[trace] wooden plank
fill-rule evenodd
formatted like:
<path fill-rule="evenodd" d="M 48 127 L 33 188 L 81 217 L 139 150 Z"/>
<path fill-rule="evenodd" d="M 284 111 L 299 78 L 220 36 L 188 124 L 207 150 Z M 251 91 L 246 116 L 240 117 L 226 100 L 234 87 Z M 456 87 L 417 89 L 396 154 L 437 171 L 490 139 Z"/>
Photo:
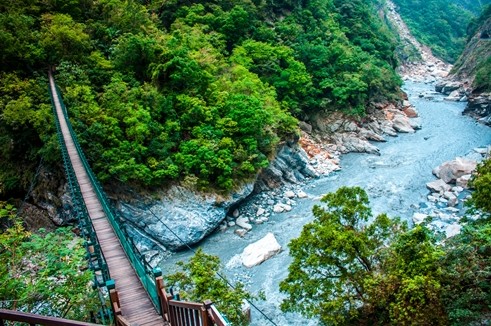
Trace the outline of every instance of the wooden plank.
<path fill-rule="evenodd" d="M 70 134 L 67 123 L 64 119 L 63 112 L 58 98 L 56 92 L 53 78 L 50 73 L 50 85 L 60 126 L 71 163 L 75 172 L 82 196 L 107 263 L 110 270 L 111 276 L 115 279 L 123 312 L 125 313 L 125 317 L 130 323 L 150 325 L 164 325 L 163 319 L 155 311 L 153 305 L 138 278 L 126 256 L 119 240 L 106 217 L 102 206 L 79 156 L 74 142 Z"/>

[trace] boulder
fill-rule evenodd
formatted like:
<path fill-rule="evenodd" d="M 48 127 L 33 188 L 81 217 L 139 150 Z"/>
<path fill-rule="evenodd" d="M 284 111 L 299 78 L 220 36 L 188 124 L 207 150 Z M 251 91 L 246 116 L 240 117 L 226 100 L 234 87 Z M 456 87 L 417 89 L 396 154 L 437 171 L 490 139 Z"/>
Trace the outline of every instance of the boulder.
<path fill-rule="evenodd" d="M 464 175 L 456 179 L 456 185 L 461 187 L 465 189 L 468 188 L 468 184 L 470 179 L 471 179 L 472 175 L 470 174 L 466 174 L 468 175 Z"/>
<path fill-rule="evenodd" d="M 266 212 L 264 208 L 260 207 L 259 207 L 256 213 L 256 215 L 257 217 L 262 215 Z"/>
<path fill-rule="evenodd" d="M 441 179 L 439 179 L 434 181 L 433 181 L 426 184 L 426 186 L 431 192 L 442 193 L 450 190 L 451 188 L 451 186 L 446 183 Z"/>
<path fill-rule="evenodd" d="M 236 225 L 248 231 L 250 231 L 252 229 L 252 225 L 250 224 L 248 219 L 244 217 L 240 217 L 236 219 Z"/>
<path fill-rule="evenodd" d="M 415 108 L 411 106 L 408 106 L 404 108 L 403 111 L 408 118 L 413 118 L 418 117 L 418 113 L 416 109 Z"/>
<path fill-rule="evenodd" d="M 354 152 L 374 154 L 380 155 L 379 149 L 375 146 L 370 143 L 365 139 L 360 138 L 356 134 L 352 133 L 346 133 L 342 134 L 337 134 L 333 137 L 336 142 L 340 148 L 344 152 Z"/>
<path fill-rule="evenodd" d="M 305 132 L 310 133 L 312 132 L 312 126 L 309 124 L 303 121 L 299 121 L 299 128 Z"/>
<path fill-rule="evenodd" d="M 422 123 L 420 118 L 419 117 L 417 118 L 413 118 L 409 119 L 409 123 L 414 130 L 418 130 L 422 129 Z"/>
<path fill-rule="evenodd" d="M 477 162 L 472 160 L 467 159 L 458 157 L 454 160 L 445 162 L 433 170 L 433 174 L 440 178 L 447 183 L 455 183 L 457 179 L 465 175 L 471 174 L 475 170 L 477 166 Z"/>
<path fill-rule="evenodd" d="M 245 267 L 250 268 L 254 266 L 258 265 L 272 257 L 281 251 L 282 247 L 277 241 L 275 237 L 272 233 L 268 233 L 265 237 L 256 242 L 251 244 L 246 247 L 241 255 L 242 263 Z"/>
<path fill-rule="evenodd" d="M 301 190 L 297 192 L 298 199 L 299 198 L 306 198 L 308 195 L 303 191 Z"/>
<path fill-rule="evenodd" d="M 427 214 L 419 213 L 414 213 L 413 217 L 412 218 L 414 224 L 421 224 L 428 216 Z"/>
<path fill-rule="evenodd" d="M 291 199 L 291 198 L 295 198 L 296 196 L 294 192 L 290 190 L 291 191 L 287 191 L 284 193 L 284 197 Z"/>
<path fill-rule="evenodd" d="M 445 228 L 445 233 L 447 238 L 453 237 L 454 236 L 460 233 L 461 229 L 462 228 L 460 224 L 451 224 Z"/>
<path fill-rule="evenodd" d="M 392 121 L 393 127 L 396 131 L 404 133 L 413 133 L 415 132 L 409 121 L 409 120 L 406 116 L 400 115 L 396 115 Z"/>

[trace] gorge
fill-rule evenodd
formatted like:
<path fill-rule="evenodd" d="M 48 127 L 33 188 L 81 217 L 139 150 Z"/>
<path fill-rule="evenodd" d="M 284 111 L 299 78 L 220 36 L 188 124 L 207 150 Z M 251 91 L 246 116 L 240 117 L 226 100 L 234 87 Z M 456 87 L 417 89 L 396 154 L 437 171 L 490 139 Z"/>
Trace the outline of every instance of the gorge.
<path fill-rule="evenodd" d="M 291 325 L 291 319 L 299 320 L 298 325 L 317 325 L 316 321 L 300 320 L 296 317 L 279 312 L 278 306 L 282 298 L 278 291 L 278 283 L 285 278 L 290 260 L 286 246 L 291 239 L 298 236 L 302 226 L 312 219 L 311 209 L 323 194 L 334 191 L 342 185 L 361 186 L 367 190 L 375 213 L 387 212 L 391 217 L 398 216 L 406 220 L 411 220 L 413 214 L 429 204 L 426 198 L 429 193 L 425 183 L 435 180 L 431 170 L 444 162 L 462 156 L 481 157 L 473 148 L 486 148 L 491 142 L 491 130 L 487 126 L 477 123 L 474 119 L 461 115 L 466 103 L 443 101 L 444 95 L 434 95 L 434 99 L 420 98 L 420 94 L 434 91 L 434 85 L 421 83 L 407 82 L 404 86 L 410 100 L 418 110 L 422 119 L 423 128 L 412 134 L 400 134 L 396 137 L 377 145 L 380 149 L 380 156 L 354 153 L 344 155 L 341 160 L 342 170 L 294 188 L 303 190 L 309 197 L 304 199 L 294 198 L 295 205 L 290 212 L 270 215 L 268 223 L 254 225 L 253 229 L 242 238 L 233 233 L 233 227 L 223 232 L 217 231 L 199 244 L 207 253 L 219 256 L 229 277 L 244 283 L 254 292 L 264 290 L 267 300 L 256 304 L 280 325 Z M 272 232 L 284 250 L 273 258 L 260 265 L 249 269 L 242 266 L 238 257 L 246 246 L 264 237 L 268 232 Z M 185 250 L 174 254 L 162 264 L 162 270 L 173 271 L 175 262 L 189 258 L 193 253 Z M 252 325 L 266 325 L 267 321 L 253 309 Z M 269 198 L 260 194 L 250 199 L 253 205 L 266 203 Z M 273 197 L 280 201 L 288 200 L 284 197 L 285 190 L 276 190 Z M 246 203 L 239 211 L 249 209 Z"/>

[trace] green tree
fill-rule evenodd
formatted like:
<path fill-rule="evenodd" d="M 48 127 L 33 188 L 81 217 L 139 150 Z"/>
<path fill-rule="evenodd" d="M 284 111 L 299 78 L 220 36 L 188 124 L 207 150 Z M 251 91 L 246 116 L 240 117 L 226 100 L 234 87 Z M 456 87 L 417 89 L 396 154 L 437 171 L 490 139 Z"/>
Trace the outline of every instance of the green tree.
<path fill-rule="evenodd" d="M 46 59 L 49 64 L 56 64 L 60 63 L 62 59 L 66 59 L 83 58 L 88 52 L 90 48 L 90 36 L 84 32 L 85 27 L 83 24 L 73 21 L 71 16 L 64 14 L 46 14 L 42 16 L 41 23 L 41 37 L 39 41 L 40 44 L 46 54 Z"/>
<path fill-rule="evenodd" d="M 478 220 L 463 227 L 461 233 L 447 240 L 445 247 L 446 255 L 442 264 L 445 268 L 445 276 L 442 282 L 442 288 L 443 292 L 442 299 L 448 315 L 450 325 L 484 325 L 488 323 L 491 310 L 491 227 L 487 220 Z"/>
<path fill-rule="evenodd" d="M 310 317 L 318 317 L 325 325 L 348 325 L 359 317 L 361 307 L 369 301 L 366 286 L 367 280 L 373 277 L 378 269 L 381 250 L 399 231 L 399 225 L 383 214 L 376 217 L 371 224 L 366 224 L 373 218 L 366 193 L 359 187 L 342 187 L 336 192 L 325 195 L 320 201 L 326 206 L 313 206 L 314 221 L 304 226 L 300 237 L 291 241 L 289 247 L 293 261 L 289 267 L 289 276 L 280 285 L 280 290 L 288 295 L 281 305 L 282 310 L 299 312 Z"/>
<path fill-rule="evenodd" d="M 52 233 L 48 233 L 42 230 L 36 235 L 25 230 L 21 222 L 15 215 L 15 208 L 11 205 L 0 201 L 0 223 L 9 226 L 0 232 L 0 285 L 0 293 L 2 308 L 12 309 L 40 314 L 77 320 L 89 320 L 90 313 L 97 310 L 97 296 L 91 285 L 93 276 L 91 271 L 87 269 L 87 263 L 85 259 L 85 250 L 82 244 L 82 239 L 75 237 L 69 228 L 61 228 Z"/>
<path fill-rule="evenodd" d="M 171 275 L 167 275 L 168 285 L 178 289 L 182 299 L 197 302 L 202 302 L 207 299 L 212 301 L 217 307 L 219 311 L 225 315 L 235 325 L 247 325 L 248 321 L 242 310 L 244 301 L 256 298 L 244 289 L 244 285 L 240 283 L 236 283 L 233 290 L 227 283 L 227 280 L 217 275 L 220 270 L 220 261 L 218 257 L 206 254 L 199 248 L 188 263 L 181 262 L 177 263 L 181 270 Z"/>
<path fill-rule="evenodd" d="M 299 238 L 292 240 L 289 246 L 293 261 L 289 267 L 289 275 L 280 285 L 280 290 L 288 295 L 280 307 L 286 311 L 296 311 L 310 317 L 318 317 L 324 325 L 446 325 L 447 317 L 442 298 L 442 281 L 444 273 L 440 263 L 444 252 L 433 233 L 423 225 L 408 231 L 405 225 L 390 219 L 384 214 L 373 217 L 370 208 L 367 194 L 360 188 L 341 187 L 337 192 L 325 195 L 321 200 L 326 206 L 313 206 L 314 221 L 305 225 Z"/>
<path fill-rule="evenodd" d="M 471 204 L 489 214 L 491 214 L 491 159 L 487 159 L 480 164 L 477 168 L 476 172 L 471 181 L 471 185 L 475 190 L 472 194 Z"/>

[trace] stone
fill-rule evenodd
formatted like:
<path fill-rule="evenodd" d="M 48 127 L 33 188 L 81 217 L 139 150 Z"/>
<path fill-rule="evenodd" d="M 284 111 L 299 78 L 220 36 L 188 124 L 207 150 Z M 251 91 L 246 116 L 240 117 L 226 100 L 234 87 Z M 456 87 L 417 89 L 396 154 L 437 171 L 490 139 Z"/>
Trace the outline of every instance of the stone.
<path fill-rule="evenodd" d="M 275 237 L 272 233 L 268 233 L 265 237 L 256 242 L 251 244 L 246 247 L 241 255 L 242 263 L 245 267 L 250 268 L 254 266 L 258 265 L 265 261 L 269 259 L 281 251 L 282 247 L 277 241 Z"/>
<path fill-rule="evenodd" d="M 248 231 L 250 231 L 252 229 L 252 225 L 250 224 L 248 219 L 244 217 L 240 217 L 236 219 L 236 225 Z"/>
<path fill-rule="evenodd" d="M 284 197 L 288 198 L 292 199 L 290 198 L 295 198 L 296 196 L 296 195 L 293 191 L 289 190 L 290 191 L 286 191 L 284 194 Z"/>
<path fill-rule="evenodd" d="M 244 237 L 247 232 L 247 230 L 243 229 L 237 229 L 233 232 L 237 235 L 241 237 Z"/>
<path fill-rule="evenodd" d="M 412 118 L 408 120 L 411 127 L 415 130 L 419 130 L 422 129 L 422 122 L 420 118 Z"/>
<path fill-rule="evenodd" d="M 309 124 L 303 121 L 299 121 L 299 128 L 303 131 L 308 132 L 306 133 L 311 133 L 312 131 L 312 126 Z"/>
<path fill-rule="evenodd" d="M 454 186 L 456 187 L 452 187 L 452 191 L 455 193 L 459 193 L 463 191 L 464 189 L 463 187 L 459 186 Z"/>
<path fill-rule="evenodd" d="M 285 211 L 284 206 L 283 208 L 283 204 L 276 204 L 273 208 L 273 212 L 277 213 L 281 213 Z"/>
<path fill-rule="evenodd" d="M 451 224 L 445 228 L 445 233 L 447 238 L 453 237 L 461 232 L 461 228 L 462 228 L 460 224 Z"/>
<path fill-rule="evenodd" d="M 249 196 L 255 186 L 251 183 L 244 185 L 237 191 L 224 198 L 223 194 L 203 193 L 180 186 L 172 186 L 157 200 L 150 202 L 139 201 L 129 202 L 119 201 L 116 207 L 121 218 L 123 226 L 128 225 L 127 229 L 133 228 L 142 235 L 137 235 L 135 241 L 137 242 L 144 238 L 154 239 L 159 245 L 172 250 L 178 249 L 184 246 L 193 244 L 198 242 L 218 227 L 226 217 L 227 213 L 233 205 Z"/>
<path fill-rule="evenodd" d="M 415 132 L 413 128 L 412 128 L 408 118 L 406 116 L 400 115 L 396 115 L 392 121 L 393 125 L 393 127 L 396 131 L 404 133 L 413 133 Z"/>
<path fill-rule="evenodd" d="M 235 226 L 237 224 L 233 221 L 229 221 L 231 222 L 228 222 L 228 226 L 231 227 Z"/>
<path fill-rule="evenodd" d="M 444 182 L 442 179 L 438 179 L 438 180 L 433 181 L 426 184 L 426 187 L 432 192 L 438 193 L 448 191 L 451 189 L 451 186 Z"/>
<path fill-rule="evenodd" d="M 447 191 L 445 192 L 444 192 L 443 196 L 448 200 L 447 205 L 450 207 L 455 207 L 458 201 L 457 197 L 455 196 L 453 192 Z"/>
<path fill-rule="evenodd" d="M 264 208 L 260 207 L 260 209 L 259 207 L 256 213 L 256 216 L 260 216 L 264 214 L 266 212 Z"/>
<path fill-rule="evenodd" d="M 238 209 L 235 209 L 232 214 L 233 217 L 235 218 L 239 217 L 240 213 Z"/>
<path fill-rule="evenodd" d="M 458 157 L 454 160 L 445 162 L 441 165 L 434 169 L 433 172 L 435 175 L 443 180 L 447 183 L 455 183 L 458 178 L 464 175 L 470 174 L 475 170 L 477 166 L 477 162 L 472 160 L 467 159 Z"/>
<path fill-rule="evenodd" d="M 412 219 L 414 224 L 421 224 L 428 216 L 427 214 L 419 213 L 414 213 Z"/>
<path fill-rule="evenodd" d="M 297 192 L 298 199 L 299 198 L 306 198 L 309 196 L 303 191 L 301 190 Z"/>
<path fill-rule="evenodd" d="M 468 175 L 464 175 L 456 179 L 456 185 L 465 189 L 469 188 L 468 187 L 469 180 L 470 180 L 472 176 L 471 174 L 466 174 Z"/>
<path fill-rule="evenodd" d="M 408 106 L 404 108 L 403 111 L 408 118 L 413 118 L 418 117 L 418 113 L 416 109 L 415 108 L 411 106 Z"/>

